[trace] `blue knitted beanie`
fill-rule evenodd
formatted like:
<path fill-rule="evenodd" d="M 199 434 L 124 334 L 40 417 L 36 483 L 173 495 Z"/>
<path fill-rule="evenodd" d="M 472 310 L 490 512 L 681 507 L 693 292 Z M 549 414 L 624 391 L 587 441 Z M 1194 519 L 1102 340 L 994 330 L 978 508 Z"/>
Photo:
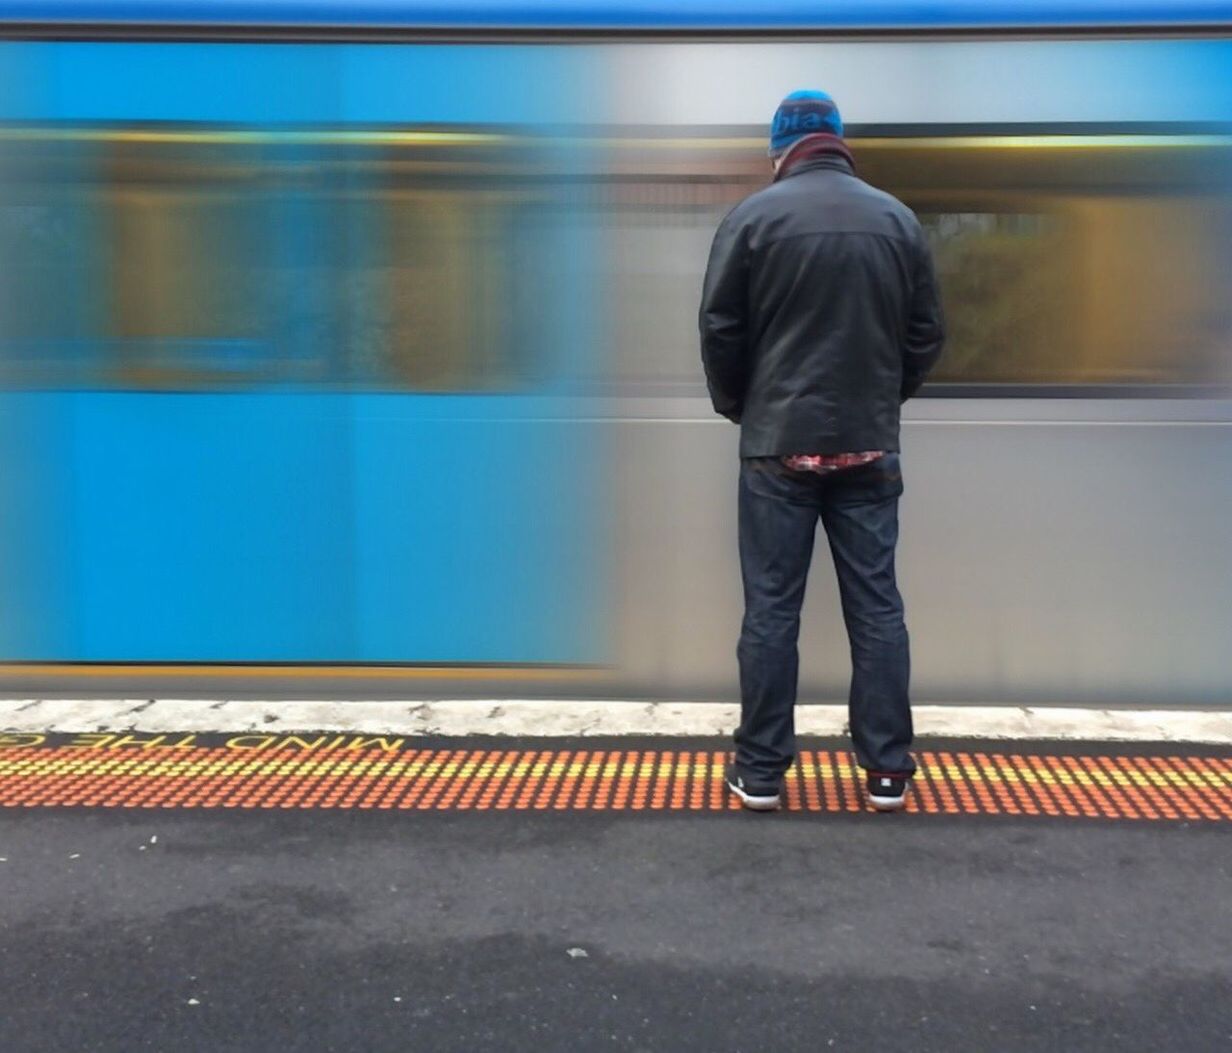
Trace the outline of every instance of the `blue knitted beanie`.
<path fill-rule="evenodd" d="M 775 113 L 771 126 L 769 152 L 771 156 L 780 154 L 805 135 L 821 133 L 826 133 L 843 136 L 843 126 L 838 109 L 834 101 L 827 93 L 817 90 L 801 90 L 790 93 L 782 102 Z"/>

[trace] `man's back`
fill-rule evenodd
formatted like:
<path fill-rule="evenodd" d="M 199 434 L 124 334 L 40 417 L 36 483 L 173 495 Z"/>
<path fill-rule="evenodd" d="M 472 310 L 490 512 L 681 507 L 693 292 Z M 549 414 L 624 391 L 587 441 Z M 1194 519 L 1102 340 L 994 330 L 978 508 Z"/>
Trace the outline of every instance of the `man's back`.
<path fill-rule="evenodd" d="M 817 524 L 823 523 L 833 558 L 853 657 L 849 720 L 857 761 L 868 774 L 868 801 L 881 811 L 902 808 L 914 767 L 909 696 L 909 645 L 894 565 L 902 476 L 898 437 L 900 403 L 914 392 L 941 351 L 943 332 L 931 261 L 919 222 L 899 201 L 857 180 L 836 104 L 824 91 L 804 90 L 785 97 L 772 120 L 769 150 L 776 171 L 774 184 L 738 205 L 722 222 L 712 247 L 700 313 L 703 364 L 715 410 L 742 425 L 739 497 L 739 544 L 746 608 L 738 645 L 742 720 L 735 733 L 735 754 L 724 778 L 746 808 L 765 811 L 780 806 L 783 777 L 794 759 L 800 616 Z"/>
<path fill-rule="evenodd" d="M 857 179 L 844 151 L 832 151 L 787 165 L 775 183 L 745 200 L 728 215 L 715 236 L 701 309 L 703 356 L 716 410 L 742 423 L 741 457 L 898 449 L 899 404 L 913 393 L 939 353 L 943 328 L 930 255 L 918 220 L 901 202 Z"/>

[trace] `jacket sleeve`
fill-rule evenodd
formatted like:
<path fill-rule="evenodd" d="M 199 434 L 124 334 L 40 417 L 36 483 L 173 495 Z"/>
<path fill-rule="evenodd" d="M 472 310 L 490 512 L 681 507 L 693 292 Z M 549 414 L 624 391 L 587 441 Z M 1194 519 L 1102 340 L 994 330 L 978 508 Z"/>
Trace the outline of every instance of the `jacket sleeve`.
<path fill-rule="evenodd" d="M 716 412 L 738 424 L 743 410 L 749 369 L 748 254 L 747 230 L 729 214 L 720 225 L 713 240 L 704 282 L 699 318 L 702 361 L 713 406 Z"/>
<path fill-rule="evenodd" d="M 913 290 L 903 352 L 903 376 L 900 397 L 903 402 L 916 393 L 940 357 L 945 337 L 943 312 L 931 253 L 922 229 L 917 229 Z"/>

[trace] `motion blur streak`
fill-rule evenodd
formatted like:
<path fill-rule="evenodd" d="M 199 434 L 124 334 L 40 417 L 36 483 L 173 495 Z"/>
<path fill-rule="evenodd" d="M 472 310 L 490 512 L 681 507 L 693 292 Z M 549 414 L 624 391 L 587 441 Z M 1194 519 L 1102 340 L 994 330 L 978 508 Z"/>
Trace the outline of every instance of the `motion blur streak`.
<path fill-rule="evenodd" d="M 903 581 L 914 637 L 916 695 L 922 700 L 1223 703 L 1232 674 L 1232 554 L 1224 536 L 1232 505 L 1232 196 L 1232 40 L 903 39 L 853 42 L 565 43 L 560 44 L 9 42 L 0 51 L 0 659 L 33 662 L 298 662 L 605 667 L 577 682 L 518 674 L 519 693 L 732 698 L 739 602 L 734 536 L 735 429 L 711 417 L 696 356 L 695 311 L 709 240 L 722 213 L 768 178 L 764 124 L 786 90 L 823 86 L 840 101 L 861 173 L 915 207 L 935 244 L 953 338 L 937 377 L 906 415 Z M 805 617 L 804 698 L 842 697 L 848 666 L 833 586 L 816 580 Z"/>

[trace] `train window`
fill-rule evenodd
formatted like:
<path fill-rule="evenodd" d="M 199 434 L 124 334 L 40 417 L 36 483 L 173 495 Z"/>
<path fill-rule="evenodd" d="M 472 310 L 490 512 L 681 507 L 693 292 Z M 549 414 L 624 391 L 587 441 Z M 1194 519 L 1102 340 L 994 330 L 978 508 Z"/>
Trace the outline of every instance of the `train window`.
<path fill-rule="evenodd" d="M 700 373 L 697 320 L 702 278 L 714 231 L 727 211 L 749 190 L 743 183 L 667 179 L 625 183 L 611 192 L 608 205 L 608 236 L 615 302 L 615 351 L 606 380 L 622 389 L 637 389 L 652 393 L 694 393 Z"/>
<path fill-rule="evenodd" d="M 515 248 L 509 205 L 498 196 L 479 190 L 460 191 L 399 189 L 384 195 L 379 203 L 385 218 L 382 240 L 373 257 L 360 268 L 379 286 L 385 309 L 367 313 L 369 323 L 361 321 L 365 312 L 353 313 L 364 333 L 356 348 L 367 356 L 366 370 L 374 368 L 393 385 L 423 390 L 494 389 L 511 385 L 515 369 L 509 341 L 514 339 L 512 274 Z"/>
<path fill-rule="evenodd" d="M 98 271 L 93 238 L 91 193 L 81 176 L 85 170 L 84 154 L 68 142 L 10 145 L 0 156 L 0 268 L 0 379 L 9 384 L 37 383 L 47 378 L 69 385 L 77 381 L 98 323 L 98 291 L 93 280 Z"/>
<path fill-rule="evenodd" d="M 265 250 L 255 203 L 238 188 L 218 183 L 160 184 L 143 181 L 111 185 L 106 196 L 107 205 L 111 320 L 106 371 L 118 384 L 148 387 L 175 386 L 260 378 L 273 372 L 274 363 L 265 338 L 262 293 L 265 286 L 261 255 Z"/>
<path fill-rule="evenodd" d="M 513 319 L 513 239 L 507 231 L 511 204 L 480 192 L 381 184 L 379 172 L 367 174 L 378 183 L 346 189 L 325 182 L 300 197 L 280 198 L 281 255 L 276 271 L 275 316 L 280 320 L 285 362 L 317 363 L 317 377 L 356 386 L 434 392 L 457 390 L 504 390 L 515 384 L 520 347 Z"/>
<path fill-rule="evenodd" d="M 4 279 L 0 284 L 0 367 L 6 380 L 16 382 L 36 371 L 71 374 L 72 349 L 82 338 L 81 313 L 85 304 L 73 298 L 76 291 L 81 289 L 80 265 L 74 258 L 75 209 L 68 203 L 45 200 L 0 205 L 0 257 L 4 262 Z"/>
<path fill-rule="evenodd" d="M 544 346 L 544 247 L 553 221 L 543 222 L 543 193 L 530 193 L 505 176 L 514 149 L 500 136 L 470 136 L 484 148 L 458 146 L 459 135 L 390 133 L 298 133 L 290 138 L 221 128 L 141 127 L 38 134 L 0 159 L 5 201 L 0 210 L 0 256 L 7 264 L 0 295 L 0 371 L 36 385 L 69 382 L 158 389 L 228 388 L 267 383 L 306 383 L 434 392 L 514 389 L 532 378 L 535 349 Z"/>
<path fill-rule="evenodd" d="M 699 259 L 704 266 L 715 227 L 722 218 L 723 210 L 698 209 L 666 214 L 659 210 L 623 213 L 611 236 L 618 302 L 622 305 L 617 321 L 616 342 L 619 352 L 613 364 L 614 380 L 694 385 L 700 367 L 697 348 L 697 316 L 700 282 Z"/>
<path fill-rule="evenodd" d="M 149 179 L 150 163 L 139 169 L 139 184 L 115 186 L 110 197 L 116 329 L 124 365 L 122 379 L 153 384 L 263 379 L 427 391 L 500 389 L 512 383 L 509 202 L 483 189 L 442 187 L 439 175 L 424 179 L 401 173 L 387 149 L 359 150 L 351 145 L 341 150 L 283 151 L 270 163 L 254 152 L 239 165 L 239 183 L 197 164 L 177 183 Z"/>
<path fill-rule="evenodd" d="M 950 332 L 946 351 L 933 378 L 934 391 L 948 385 L 1008 385 L 1013 388 L 1072 386 L 1149 391 L 1226 388 L 1232 380 L 1227 349 L 1232 340 L 1232 315 L 1220 276 L 1227 271 L 1232 209 L 1224 191 L 1229 152 L 1219 139 L 1164 136 L 1016 138 L 1010 136 L 866 141 L 856 145 L 866 175 L 916 209 L 934 247 Z"/>
<path fill-rule="evenodd" d="M 1079 366 L 1074 360 L 1073 337 L 1076 331 L 1071 267 L 1075 256 L 1067 245 L 1071 232 L 1059 217 L 1040 213 L 976 211 L 931 212 L 919 207 L 919 216 L 931 243 L 947 315 L 947 349 L 931 380 L 938 383 L 977 379 L 986 383 L 1044 382 L 1064 373 L 1074 374 Z"/>
<path fill-rule="evenodd" d="M 936 256 L 949 327 L 947 349 L 927 391 L 999 390 L 1026 394 L 1063 387 L 1151 392 L 1226 389 L 1232 382 L 1232 302 L 1222 285 L 1232 257 L 1232 207 L 1225 188 L 1232 152 L 1221 140 L 1196 137 L 1062 137 L 1052 140 L 994 136 L 957 138 L 853 138 L 860 175 L 904 200 L 921 218 Z M 650 392 L 701 391 L 695 327 L 696 309 L 710 238 L 727 207 L 765 183 L 764 158 L 749 144 L 740 163 L 735 138 L 709 155 L 698 149 L 646 164 L 644 180 L 626 179 L 623 197 L 610 208 L 615 286 L 619 295 L 614 381 Z"/>
<path fill-rule="evenodd" d="M 1226 348 L 1232 335 L 1232 321 L 1216 281 L 1223 244 L 1215 232 L 1228 228 L 1228 209 L 1197 197 L 1123 197 L 1107 194 L 1094 199 L 1063 195 L 1001 203 L 1023 211 L 939 212 L 928 202 L 913 201 L 933 245 L 948 318 L 947 350 L 932 380 L 936 384 L 975 384 L 1121 386 L 1211 386 L 1229 382 Z"/>
<path fill-rule="evenodd" d="M 614 355 L 568 351 L 575 376 L 663 393 L 700 391 L 695 312 L 709 243 L 723 212 L 767 180 L 763 156 L 744 140 L 681 140 L 681 147 L 611 154 L 598 216 L 605 230 L 584 252 L 553 239 L 552 230 L 591 223 L 591 203 L 558 201 L 501 136 L 485 147 L 425 146 L 431 135 L 412 135 L 392 147 L 388 135 L 312 133 L 297 147 L 270 135 L 146 127 L 30 137 L 0 159 L 0 254 L 7 271 L 0 297 L 0 369 L 31 383 L 87 382 L 160 388 L 265 383 L 337 384 L 428 391 L 516 389 L 555 351 L 543 305 L 560 267 L 593 269 L 571 275 L 614 311 Z M 853 138 L 862 176 L 900 196 L 919 213 L 935 249 L 952 334 L 932 389 L 948 386 L 1214 388 L 1231 382 L 1232 302 L 1220 284 L 1230 262 L 1232 207 L 1224 187 L 1232 151 L 1215 139 L 1155 136 L 1146 149 L 1132 137 L 1017 140 L 1001 138 Z"/>

